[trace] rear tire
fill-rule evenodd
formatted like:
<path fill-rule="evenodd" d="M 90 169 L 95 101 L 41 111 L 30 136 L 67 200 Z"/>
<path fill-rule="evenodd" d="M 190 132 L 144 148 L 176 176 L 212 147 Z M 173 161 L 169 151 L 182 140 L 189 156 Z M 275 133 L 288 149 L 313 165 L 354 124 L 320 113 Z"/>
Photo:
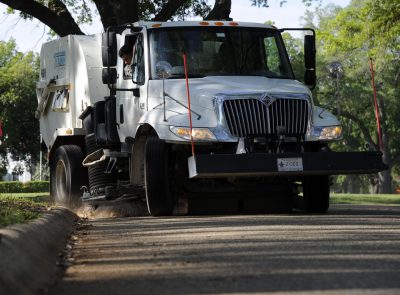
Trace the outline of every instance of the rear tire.
<path fill-rule="evenodd" d="M 147 137 L 145 148 L 145 155 L 144 170 L 146 194 L 146 199 L 148 210 L 151 216 L 168 216 L 172 215 L 174 208 L 174 199 L 171 190 L 168 172 L 170 155 L 170 151 L 166 143 L 154 135 Z"/>
<path fill-rule="evenodd" d="M 308 213 L 326 213 L 329 208 L 330 186 L 330 176 L 326 175 L 320 176 L 314 176 L 306 177 L 303 181 L 303 192 L 304 210 Z"/>
<path fill-rule="evenodd" d="M 51 200 L 54 204 L 64 206 L 70 209 L 75 209 L 79 207 L 81 202 L 81 194 L 80 190 L 82 186 L 87 184 L 87 172 L 81 164 L 84 156 L 80 147 L 75 145 L 64 145 L 57 148 L 56 152 L 51 164 L 50 170 L 50 196 Z"/>

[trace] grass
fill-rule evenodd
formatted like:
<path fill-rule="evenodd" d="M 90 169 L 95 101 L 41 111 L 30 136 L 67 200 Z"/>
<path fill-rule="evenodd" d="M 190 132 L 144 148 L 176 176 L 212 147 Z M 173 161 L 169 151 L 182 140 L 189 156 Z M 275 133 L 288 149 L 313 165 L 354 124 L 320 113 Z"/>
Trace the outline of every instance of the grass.
<path fill-rule="evenodd" d="M 42 193 L 0 193 L 0 227 L 18 223 L 24 223 L 42 216 L 49 206 L 49 192 L 44 192 Z M 331 193 L 331 204 L 347 204 L 370 205 L 400 205 L 400 194 L 384 194 L 380 195 L 360 194 L 337 194 Z"/>
<path fill-rule="evenodd" d="M 331 200 L 330 198 L 332 204 L 346 204 L 369 205 L 400 205 L 400 194 L 381 194 L 377 195 L 371 194 L 335 194 L 331 193 Z"/>
<path fill-rule="evenodd" d="M 42 216 L 43 213 L 46 212 L 49 205 L 48 199 L 49 199 L 48 193 L 0 193 L 0 227 L 18 223 L 24 223 Z"/>

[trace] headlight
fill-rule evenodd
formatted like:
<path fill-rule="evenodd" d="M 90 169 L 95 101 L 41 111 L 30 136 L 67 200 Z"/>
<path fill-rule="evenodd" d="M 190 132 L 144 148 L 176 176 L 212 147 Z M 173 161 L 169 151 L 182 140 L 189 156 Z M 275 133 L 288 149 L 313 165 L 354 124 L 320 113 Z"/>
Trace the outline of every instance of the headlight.
<path fill-rule="evenodd" d="M 312 136 L 316 137 L 321 140 L 332 140 L 340 138 L 342 135 L 342 127 L 340 126 L 330 126 L 328 127 L 314 127 L 312 132 Z"/>
<path fill-rule="evenodd" d="M 214 134 L 207 128 L 193 128 L 192 131 L 193 140 L 198 141 L 205 141 L 216 140 L 216 138 Z M 171 132 L 180 137 L 187 140 L 190 140 L 190 128 L 184 127 L 179 127 L 171 126 L 170 128 Z"/>

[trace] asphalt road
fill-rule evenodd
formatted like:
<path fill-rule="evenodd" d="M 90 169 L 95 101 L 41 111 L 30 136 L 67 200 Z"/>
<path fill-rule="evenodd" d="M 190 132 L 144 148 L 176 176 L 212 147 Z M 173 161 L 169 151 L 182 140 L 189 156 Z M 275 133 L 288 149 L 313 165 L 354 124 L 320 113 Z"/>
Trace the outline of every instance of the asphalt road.
<path fill-rule="evenodd" d="M 78 239 L 73 252 L 74 262 L 59 282 L 50 290 L 49 294 L 97 294 L 267 294 L 400 294 L 400 207 L 335 205 L 326 215 L 309 215 L 298 213 L 287 215 L 258 215 L 152 218 L 148 217 L 115 219 L 104 219 L 89 221 L 89 225 L 78 232 Z"/>

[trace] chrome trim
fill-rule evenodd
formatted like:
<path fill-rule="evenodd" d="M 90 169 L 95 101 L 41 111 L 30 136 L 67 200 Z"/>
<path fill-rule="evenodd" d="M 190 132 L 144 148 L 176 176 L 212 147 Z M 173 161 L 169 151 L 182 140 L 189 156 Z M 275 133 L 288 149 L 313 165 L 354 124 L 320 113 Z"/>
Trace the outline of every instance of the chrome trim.
<path fill-rule="evenodd" d="M 213 130 L 218 140 L 225 141 L 237 140 L 240 137 L 233 134 L 244 136 L 247 134 L 265 134 L 276 133 L 276 130 L 271 130 L 286 123 L 286 129 L 288 133 L 296 134 L 302 131 L 306 134 L 309 134 L 309 129 L 312 124 L 312 108 L 311 97 L 306 94 L 288 94 L 260 92 L 244 93 L 222 93 L 214 96 L 213 102 L 218 124 Z M 293 120 L 296 115 L 296 119 L 306 111 L 308 115 L 302 119 Z M 257 100 L 267 107 L 267 111 L 263 111 L 261 105 L 255 101 Z M 243 120 L 237 120 L 236 114 L 240 114 Z M 234 103 L 224 103 L 232 100 L 240 100 Z M 300 103 L 305 100 L 307 103 Z M 291 104 L 291 100 L 295 101 Z"/>

